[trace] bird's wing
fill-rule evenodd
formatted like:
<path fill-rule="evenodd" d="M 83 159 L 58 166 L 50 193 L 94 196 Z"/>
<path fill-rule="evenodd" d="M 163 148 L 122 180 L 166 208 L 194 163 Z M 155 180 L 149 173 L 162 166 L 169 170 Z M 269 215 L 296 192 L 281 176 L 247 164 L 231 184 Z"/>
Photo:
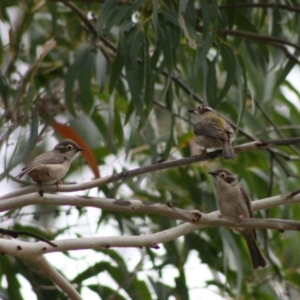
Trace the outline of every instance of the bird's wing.
<path fill-rule="evenodd" d="M 38 156 L 32 161 L 27 164 L 23 169 L 22 167 L 22 172 L 16 176 L 16 178 L 20 178 L 26 174 L 27 173 L 31 171 L 37 166 L 43 164 L 61 164 L 67 159 L 62 155 L 54 151 L 49 151 Z"/>
<path fill-rule="evenodd" d="M 50 153 L 48 152 L 42 154 L 36 157 L 36 158 L 23 168 L 22 167 L 22 172 L 16 176 L 16 178 L 20 178 L 27 173 L 34 169 L 37 165 L 46 164 L 62 164 L 66 159 L 64 156 L 59 153 L 53 151 L 53 152 Z M 48 156 L 44 154 L 48 154 L 49 153 L 49 155 Z"/>
<path fill-rule="evenodd" d="M 38 156 L 24 168 L 31 167 L 41 164 L 59 164 L 63 163 L 66 159 L 64 156 L 59 153 L 53 151 L 53 152 L 47 156 L 44 155 L 47 153 L 42 154 Z"/>
<path fill-rule="evenodd" d="M 227 122 L 226 123 L 226 129 L 225 129 L 228 135 L 229 135 L 229 139 L 230 138 L 234 137 L 235 133 L 234 130 L 231 125 Z"/>
<path fill-rule="evenodd" d="M 252 208 L 251 201 L 245 190 L 241 185 L 240 188 L 240 189 L 244 200 L 246 204 L 251 218 L 255 217 L 253 216 L 253 212 Z"/>
<path fill-rule="evenodd" d="M 207 119 L 203 120 L 199 120 L 194 126 L 194 131 L 195 135 L 200 135 L 212 137 L 217 138 L 222 140 L 226 140 L 226 138 L 224 134 L 224 131 L 211 119 Z"/>
<path fill-rule="evenodd" d="M 249 212 L 250 216 L 250 218 L 253 218 L 254 216 L 252 208 L 251 201 L 248 195 L 245 190 L 242 186 L 240 186 L 241 194 L 242 192 L 243 199 L 245 202 Z M 257 231 L 253 230 L 255 238 L 256 240 L 256 232 Z"/>

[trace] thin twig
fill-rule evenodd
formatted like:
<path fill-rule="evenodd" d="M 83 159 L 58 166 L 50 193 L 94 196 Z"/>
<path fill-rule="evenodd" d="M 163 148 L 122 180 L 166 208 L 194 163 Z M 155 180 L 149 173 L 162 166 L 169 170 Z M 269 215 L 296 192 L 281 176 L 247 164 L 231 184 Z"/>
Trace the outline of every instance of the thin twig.
<path fill-rule="evenodd" d="M 286 56 L 290 60 L 300 65 L 300 61 L 297 56 L 296 56 L 293 54 L 289 52 L 288 48 L 281 44 L 273 42 L 269 42 L 269 44 L 282 50 Z"/>
<path fill-rule="evenodd" d="M 93 35 L 94 39 L 94 46 L 100 49 L 103 54 L 108 61 L 110 60 L 110 59 L 104 48 L 100 45 L 95 42 L 98 38 L 98 33 L 96 29 L 92 24 L 87 18 L 75 4 L 67 0 L 59 0 L 59 2 L 61 2 L 66 6 L 70 8 L 79 18 L 84 24 L 87 28 Z"/>
<path fill-rule="evenodd" d="M 285 139 L 286 138 L 279 130 L 275 122 L 274 122 L 269 114 L 260 103 L 260 102 L 255 99 L 255 103 L 259 109 L 268 121 L 273 127 L 276 132 L 281 139 Z M 299 151 L 294 146 L 290 146 L 291 149 L 298 155 L 300 155 Z"/>
<path fill-rule="evenodd" d="M 294 49 L 300 50 L 300 46 L 294 43 L 278 38 L 271 37 L 244 31 L 232 30 L 227 29 L 223 29 L 222 32 L 223 34 L 227 35 L 243 37 L 243 38 L 248 39 L 260 41 L 275 47 L 281 49 L 287 57 L 289 59 L 294 62 L 298 64 L 300 64 L 300 60 L 296 56 L 289 52 L 289 51 L 286 47 L 286 46 L 290 46 L 296 48 Z"/>
<path fill-rule="evenodd" d="M 33 237 L 50 245 L 53 247 L 57 247 L 57 245 L 42 237 L 38 235 L 24 231 L 19 231 L 11 230 L 0 228 L 0 234 L 2 234 L 10 236 L 14 238 L 18 238 L 19 235 L 25 235 Z"/>
<path fill-rule="evenodd" d="M 278 164 L 282 169 L 284 172 L 287 178 L 288 177 L 292 177 L 300 179 L 300 175 L 291 173 L 279 158 L 275 156 L 274 158 Z"/>
<path fill-rule="evenodd" d="M 300 46 L 297 44 L 282 39 L 254 33 L 246 31 L 237 30 L 223 29 L 222 32 L 224 34 L 229 35 L 242 37 L 248 39 L 255 40 L 266 43 L 270 43 L 276 45 L 287 45 L 292 47 L 298 50 L 300 50 Z"/>
<path fill-rule="evenodd" d="M 274 182 L 274 154 L 272 153 L 270 153 L 270 180 L 269 187 L 268 196 L 269 198 L 272 194 Z"/>
<path fill-rule="evenodd" d="M 282 126 L 277 126 L 278 130 L 282 131 L 285 130 L 300 130 L 300 125 L 284 125 Z M 261 135 L 267 132 L 273 132 L 275 130 L 274 127 L 266 127 L 268 128 L 264 128 L 253 133 L 256 137 L 257 136 Z M 236 139 L 234 140 L 236 141 L 242 141 L 246 139 L 246 137 L 240 137 Z"/>
<path fill-rule="evenodd" d="M 220 5 L 218 8 L 221 9 L 231 9 L 250 8 L 266 8 L 279 9 L 286 10 L 291 12 L 300 13 L 300 8 L 287 5 L 283 4 L 273 3 L 248 3 L 244 2 L 242 3 L 236 3 Z"/>

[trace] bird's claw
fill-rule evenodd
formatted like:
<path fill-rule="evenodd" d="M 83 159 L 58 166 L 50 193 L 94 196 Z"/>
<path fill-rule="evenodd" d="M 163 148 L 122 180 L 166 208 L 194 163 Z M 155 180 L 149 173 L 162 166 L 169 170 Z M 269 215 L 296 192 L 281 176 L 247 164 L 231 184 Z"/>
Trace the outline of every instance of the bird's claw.
<path fill-rule="evenodd" d="M 243 215 L 242 214 L 238 214 L 240 215 L 237 215 L 237 221 L 239 222 L 243 219 Z"/>
<path fill-rule="evenodd" d="M 207 148 L 204 148 L 202 152 L 203 157 L 204 156 L 207 156 Z"/>

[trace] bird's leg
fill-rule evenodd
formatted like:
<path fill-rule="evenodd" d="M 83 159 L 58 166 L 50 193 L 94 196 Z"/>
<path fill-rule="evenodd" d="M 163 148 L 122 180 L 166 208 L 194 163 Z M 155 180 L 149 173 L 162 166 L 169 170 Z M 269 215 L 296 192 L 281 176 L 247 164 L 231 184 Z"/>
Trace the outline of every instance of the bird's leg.
<path fill-rule="evenodd" d="M 240 222 L 243 218 L 244 216 L 242 214 L 238 214 L 237 217 L 236 217 L 238 222 Z"/>
<path fill-rule="evenodd" d="M 166 159 L 163 158 L 159 159 L 155 162 L 152 164 L 156 164 L 164 162 L 165 160 Z"/>
<path fill-rule="evenodd" d="M 55 184 L 56 184 L 57 188 L 58 191 L 58 186 L 62 184 L 63 183 L 59 180 L 57 180 Z"/>
<path fill-rule="evenodd" d="M 44 193 L 41 186 L 41 182 L 40 180 L 37 184 L 39 185 L 40 191 L 39 189 L 38 193 L 42 198 L 44 194 Z"/>
<path fill-rule="evenodd" d="M 204 156 L 207 156 L 207 148 L 204 148 L 202 152 L 203 157 Z"/>

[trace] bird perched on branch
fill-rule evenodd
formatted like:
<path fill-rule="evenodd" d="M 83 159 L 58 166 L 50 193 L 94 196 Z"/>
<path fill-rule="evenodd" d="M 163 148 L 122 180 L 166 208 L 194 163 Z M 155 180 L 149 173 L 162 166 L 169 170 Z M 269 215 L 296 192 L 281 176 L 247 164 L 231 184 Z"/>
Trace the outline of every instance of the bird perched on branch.
<path fill-rule="evenodd" d="M 243 187 L 239 184 L 236 177 L 233 173 L 226 169 L 221 169 L 208 173 L 214 176 L 217 185 L 217 198 L 218 206 L 222 216 L 227 217 L 235 218 L 240 221 L 243 218 L 253 218 L 253 213 L 250 199 Z M 267 267 L 268 263 L 264 256 L 258 247 L 256 241 L 257 239 L 255 230 L 251 228 L 238 228 L 234 230 L 238 232 L 245 238 L 248 247 L 254 269 L 263 268 Z"/>
<path fill-rule="evenodd" d="M 192 113 L 197 116 L 197 121 L 194 125 L 194 131 L 196 139 L 196 143 L 202 147 L 203 147 L 205 152 L 207 148 L 222 147 L 223 151 L 223 157 L 226 159 L 235 158 L 236 156 L 231 144 L 235 134 L 233 129 L 229 123 L 224 119 L 217 114 L 215 110 L 208 106 L 200 106 L 192 110 L 188 110 L 189 113 Z"/>
<path fill-rule="evenodd" d="M 56 185 L 62 183 L 59 181 L 68 171 L 70 167 L 71 162 L 76 158 L 79 153 L 85 149 L 79 147 L 73 140 L 67 139 L 60 142 L 55 146 L 53 150 L 41 154 L 34 159 L 30 162 L 23 168 L 21 173 L 16 176 L 17 179 L 21 178 L 27 173 L 35 183 L 41 184 L 47 182 L 56 181 Z M 43 192 L 41 189 L 39 192 L 41 196 L 43 196 Z"/>

